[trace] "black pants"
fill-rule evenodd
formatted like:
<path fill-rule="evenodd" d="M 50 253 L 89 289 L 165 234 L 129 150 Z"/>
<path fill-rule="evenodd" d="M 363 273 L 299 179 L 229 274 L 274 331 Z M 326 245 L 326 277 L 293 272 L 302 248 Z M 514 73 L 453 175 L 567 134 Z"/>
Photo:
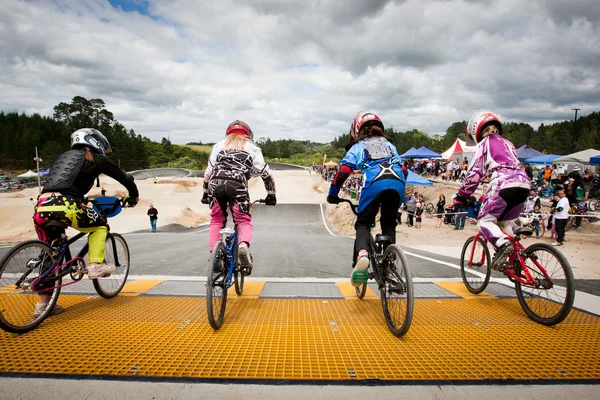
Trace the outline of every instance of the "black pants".
<path fill-rule="evenodd" d="M 407 213 L 408 223 L 407 221 L 408 226 L 413 226 L 414 212 L 415 211 L 407 211 Z"/>
<path fill-rule="evenodd" d="M 555 228 L 557 235 L 557 241 L 558 243 L 562 243 L 564 239 L 565 234 L 565 230 L 568 219 L 558 219 L 554 219 Z"/>
<path fill-rule="evenodd" d="M 359 214 L 355 223 L 356 235 L 354 250 L 354 261 L 359 251 L 363 249 L 370 251 L 370 234 L 372 226 L 374 226 L 376 216 L 381 207 L 381 215 L 380 222 L 383 235 L 389 236 L 393 244 L 395 241 L 396 217 L 400 202 L 400 195 L 394 190 L 384 190 L 377 195 Z"/>

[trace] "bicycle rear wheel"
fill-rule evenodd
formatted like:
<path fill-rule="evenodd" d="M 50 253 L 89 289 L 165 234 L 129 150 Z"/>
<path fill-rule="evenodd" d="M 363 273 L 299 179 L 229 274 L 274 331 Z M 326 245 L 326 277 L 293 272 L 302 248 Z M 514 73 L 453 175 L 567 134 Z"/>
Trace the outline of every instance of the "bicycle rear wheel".
<path fill-rule="evenodd" d="M 107 299 L 117 296 L 124 286 L 127 280 L 130 269 L 130 254 L 128 246 L 123 236 L 119 234 L 109 232 L 107 236 L 105 247 L 105 263 L 116 265 L 116 270 L 108 277 L 95 279 L 91 280 L 97 293 L 102 297 Z"/>
<path fill-rule="evenodd" d="M 222 324 L 226 306 L 227 294 L 227 273 L 228 263 L 226 249 L 224 242 L 220 241 L 216 243 L 213 249 L 208 268 L 207 279 L 207 314 L 209 323 L 214 330 L 219 329 Z"/>
<path fill-rule="evenodd" d="M 36 239 L 18 244 L 7 253 L 0 263 L 0 328 L 11 333 L 24 333 L 32 330 L 42 323 L 51 312 L 57 301 L 60 291 L 60 287 L 47 290 L 43 293 L 51 296 L 47 308 L 35 317 L 36 304 L 41 301 L 38 292 L 33 291 L 31 287 L 32 282 L 50 267 L 53 262 L 53 249 L 47 244 Z M 61 277 L 53 280 L 49 277 L 48 285 L 60 286 L 62 282 Z"/>
<path fill-rule="evenodd" d="M 412 320 L 414 305 L 414 295 L 412 278 L 404 252 L 399 246 L 392 244 L 385 250 L 381 267 L 383 268 L 383 288 L 380 288 L 383 312 L 389 329 L 395 336 L 400 337 L 406 334 L 410 327 Z"/>
<path fill-rule="evenodd" d="M 475 242 L 475 236 L 468 238 L 463 247 L 460 260 L 460 268 L 462 280 L 466 287 L 471 293 L 478 294 L 484 291 L 489 282 L 491 274 L 491 258 L 489 250 L 484 240 L 480 236 Z"/>
<path fill-rule="evenodd" d="M 562 253 L 552 246 L 545 243 L 535 243 L 527 248 L 524 252 L 526 265 L 536 282 L 535 287 L 515 282 L 515 286 L 517 297 L 525 313 L 534 321 L 547 326 L 558 324 L 566 318 L 572 309 L 575 294 L 573 274 L 570 265 Z M 546 270 L 547 276 L 540 270 L 539 265 Z M 520 265 L 517 272 L 521 272 Z"/>

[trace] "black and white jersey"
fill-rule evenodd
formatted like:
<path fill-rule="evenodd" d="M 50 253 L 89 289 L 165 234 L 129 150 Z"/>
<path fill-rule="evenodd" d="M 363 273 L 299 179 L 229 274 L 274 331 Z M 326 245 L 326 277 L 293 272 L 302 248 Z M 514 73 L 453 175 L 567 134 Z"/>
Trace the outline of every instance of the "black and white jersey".
<path fill-rule="evenodd" d="M 246 188 L 248 181 L 254 172 L 262 178 L 266 190 L 268 194 L 275 194 L 275 184 L 268 164 L 265 162 L 260 148 L 250 141 L 246 141 L 243 149 L 225 149 L 225 139 L 214 145 L 209 159 L 208 166 L 205 172 L 205 182 L 208 183 L 212 180 L 232 180 L 243 183 Z"/>

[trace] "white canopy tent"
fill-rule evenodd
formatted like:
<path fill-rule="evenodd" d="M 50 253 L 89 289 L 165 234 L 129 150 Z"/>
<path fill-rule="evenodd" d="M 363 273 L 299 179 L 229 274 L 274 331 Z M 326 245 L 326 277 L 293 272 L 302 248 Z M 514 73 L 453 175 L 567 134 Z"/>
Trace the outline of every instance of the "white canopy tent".
<path fill-rule="evenodd" d="M 552 162 L 555 164 L 566 163 L 564 164 L 571 163 L 582 164 L 586 165 L 590 163 L 590 158 L 596 156 L 600 155 L 600 150 L 592 149 L 589 149 L 563 156 L 556 159 Z"/>
<path fill-rule="evenodd" d="M 19 178 L 29 178 L 38 177 L 38 174 L 35 172 L 31 170 L 30 170 L 25 173 L 16 176 Z"/>
<path fill-rule="evenodd" d="M 445 152 L 441 153 L 442 159 L 447 160 L 453 159 L 454 161 L 457 157 L 461 163 L 466 157 L 469 163 L 470 162 L 475 151 L 475 146 L 467 146 L 465 141 L 463 141 L 457 138 L 453 145 L 448 149 Z"/>

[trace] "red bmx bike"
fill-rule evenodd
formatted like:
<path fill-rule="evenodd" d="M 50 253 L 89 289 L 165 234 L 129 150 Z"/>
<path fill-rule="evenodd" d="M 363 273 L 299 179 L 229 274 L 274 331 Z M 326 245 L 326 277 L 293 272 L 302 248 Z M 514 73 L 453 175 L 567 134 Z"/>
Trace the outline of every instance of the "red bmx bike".
<path fill-rule="evenodd" d="M 573 306 L 575 292 L 573 274 L 569 263 L 561 252 L 551 245 L 544 243 L 535 243 L 526 248 L 521 243 L 521 235 L 530 236 L 532 231 L 525 228 L 518 228 L 514 237 L 509 235 L 513 250 L 506 261 L 502 265 L 499 270 L 514 284 L 518 300 L 525 313 L 534 321 L 544 325 L 551 326 L 559 323 L 567 317 Z M 460 258 L 461 275 L 464 283 L 471 293 L 478 294 L 484 291 L 489 282 L 491 274 L 491 258 L 486 239 L 479 233 L 465 241 Z"/>

